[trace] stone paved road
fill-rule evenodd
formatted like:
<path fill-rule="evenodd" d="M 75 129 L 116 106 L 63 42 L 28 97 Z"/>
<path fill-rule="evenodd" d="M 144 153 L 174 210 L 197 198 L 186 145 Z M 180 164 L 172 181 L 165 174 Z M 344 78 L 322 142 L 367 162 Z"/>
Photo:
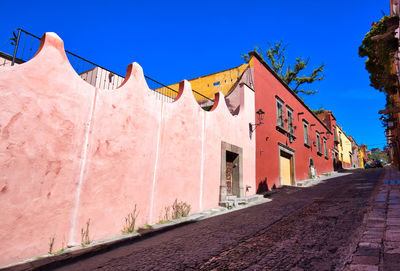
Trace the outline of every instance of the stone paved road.
<path fill-rule="evenodd" d="M 47 266 L 46 269 L 69 270 L 319 270 L 342 270 L 351 258 L 351 254 L 355 249 L 362 233 L 361 227 L 364 215 L 369 209 L 376 192 L 376 185 L 384 169 L 369 169 L 367 170 L 354 170 L 353 174 L 328 180 L 323 183 L 310 188 L 284 187 L 272 196 L 271 202 L 247 208 L 180 227 L 103 253 L 61 266 Z"/>
<path fill-rule="evenodd" d="M 380 270 L 389 271 L 400 271 L 400 172 L 393 168 L 387 168 L 383 179 L 380 186 L 371 210 L 364 220 L 364 227 L 362 236 L 354 253 L 350 264 L 347 270 L 356 271 L 376 271 Z"/>

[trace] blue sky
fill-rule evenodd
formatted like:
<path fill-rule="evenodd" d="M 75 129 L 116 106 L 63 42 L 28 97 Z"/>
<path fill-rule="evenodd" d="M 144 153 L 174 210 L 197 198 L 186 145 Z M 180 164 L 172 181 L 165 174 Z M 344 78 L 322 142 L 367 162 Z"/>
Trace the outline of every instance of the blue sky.
<path fill-rule="evenodd" d="M 311 57 L 310 67 L 325 63 L 325 79 L 315 85 L 319 91 L 316 95 L 304 97 L 306 102 L 312 109 L 324 108 L 331 110 L 346 133 L 352 135 L 358 144 L 367 144 L 369 148 L 378 147 L 382 148 L 386 141 L 378 113 L 385 105 L 385 96 L 369 86 L 369 76 L 364 67 L 364 59 L 358 57 L 358 47 L 374 21 L 379 21 L 383 12 L 389 15 L 389 0 L 350 0 L 325 1 L 311 0 L 262 1 L 141 1 L 16 1 L 2 0 L 1 4 L 3 12 L 0 18 L 0 46 L 10 37 L 12 30 L 19 27 L 39 36 L 46 32 L 56 32 L 64 41 L 66 49 L 124 76 L 128 63 L 137 62 L 143 67 L 145 74 L 167 84 L 204 75 L 237 66 L 243 63 L 240 54 L 249 52 L 256 46 L 266 49 L 267 43 L 282 40 L 289 45 L 287 49 L 287 57 L 289 61 L 299 56 Z"/>

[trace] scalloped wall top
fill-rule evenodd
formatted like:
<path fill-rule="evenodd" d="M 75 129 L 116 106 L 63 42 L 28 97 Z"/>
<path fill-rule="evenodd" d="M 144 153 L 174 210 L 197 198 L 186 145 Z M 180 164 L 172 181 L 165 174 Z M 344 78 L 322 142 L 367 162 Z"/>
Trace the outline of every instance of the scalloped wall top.
<path fill-rule="evenodd" d="M 52 48 L 59 52 L 62 59 L 66 61 L 76 76 L 80 80 L 88 84 L 86 81 L 81 78 L 76 72 L 69 61 L 64 48 L 64 42 L 55 32 L 47 32 L 42 36 L 40 45 L 38 50 L 32 59 L 44 54 L 48 50 Z M 127 66 L 127 71 L 124 80 L 116 90 L 121 90 L 126 88 L 147 89 L 149 90 L 148 95 L 150 95 L 152 90 L 147 85 L 142 67 L 138 63 L 134 62 Z M 201 108 L 194 97 L 190 82 L 186 80 L 184 80 L 179 83 L 179 91 L 177 96 L 172 103 L 177 103 L 186 100 L 195 105 Z M 214 103 L 210 111 L 205 112 L 212 112 L 221 110 L 229 112 L 229 116 L 233 116 L 226 103 L 225 96 L 219 92 L 215 94 Z M 236 91 L 240 91 L 240 108 L 239 116 L 244 110 L 244 94 L 242 88 L 241 88 Z M 226 108 L 217 110 L 218 106 Z M 222 100 L 226 105 L 220 105 Z M 94 85 L 89 84 L 90 86 Z"/>
<path fill-rule="evenodd" d="M 216 92 L 218 93 L 215 93 L 214 99 L 214 103 L 212 107 L 209 111 L 209 112 L 213 112 L 218 107 L 220 100 L 220 92 Z"/>
<path fill-rule="evenodd" d="M 245 108 L 245 91 L 242 83 L 235 91 L 239 91 L 240 101 L 240 109 L 238 115 L 233 115 L 230 111 L 226 102 L 225 95 L 221 92 L 216 92 L 214 98 L 214 103 L 212 107 L 209 111 L 204 111 L 208 113 L 219 111 L 224 112 L 224 114 L 228 114 L 232 117 L 237 117 L 243 115 Z M 193 94 L 190 82 L 188 80 L 184 80 L 179 83 L 179 92 L 177 96 L 173 102 L 174 103 L 185 100 L 190 101 L 201 108 L 201 107 L 197 102 Z"/>
<path fill-rule="evenodd" d="M 44 50 L 45 50 L 49 47 L 51 47 L 57 49 L 62 57 L 67 60 L 68 59 L 65 52 L 63 40 L 55 33 L 53 32 L 46 32 L 46 33 L 42 35 L 40 45 L 37 51 L 33 57 L 34 58 Z"/>
<path fill-rule="evenodd" d="M 226 97 L 222 92 L 219 92 L 215 93 L 215 101 L 213 106 L 209 112 L 218 111 L 222 111 L 226 114 L 228 112 L 230 116 L 237 117 L 241 117 L 245 114 L 245 110 L 247 110 L 245 103 L 250 101 L 246 101 L 246 91 L 244 88 L 245 84 L 241 84 L 233 91 L 238 91 L 239 93 L 239 100 L 236 102 L 239 103 L 239 112 L 236 114 L 232 114 L 232 113 L 229 109 L 227 102 Z M 221 108 L 223 107 L 224 109 Z M 255 113 L 250 113 L 253 114 Z"/>
<path fill-rule="evenodd" d="M 182 80 L 179 84 L 179 91 L 177 96 L 174 100 L 173 103 L 177 103 L 185 101 L 191 102 L 191 103 L 195 104 L 200 107 L 195 99 L 194 94 L 193 96 L 192 88 L 190 82 L 186 80 Z"/>
<path fill-rule="evenodd" d="M 124 80 L 118 88 L 117 86 L 117 90 L 122 88 L 124 87 L 128 87 L 139 86 L 139 88 L 143 88 L 151 90 L 148 86 L 144 76 L 143 70 L 141 66 L 136 62 L 133 62 L 127 66 L 127 70 L 126 75 Z"/>
<path fill-rule="evenodd" d="M 213 112 L 220 112 L 225 115 L 227 115 L 227 114 L 232 117 L 237 117 L 235 116 L 234 116 L 230 113 L 229 108 L 228 108 L 226 103 L 225 96 L 222 92 L 218 92 L 217 91 L 216 96 L 218 96 L 218 100 L 219 100 L 218 104 Z"/>

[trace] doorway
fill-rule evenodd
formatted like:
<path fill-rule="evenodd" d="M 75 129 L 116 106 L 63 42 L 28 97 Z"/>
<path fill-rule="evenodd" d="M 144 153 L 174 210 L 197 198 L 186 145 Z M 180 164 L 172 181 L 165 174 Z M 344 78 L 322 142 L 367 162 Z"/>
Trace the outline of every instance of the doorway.
<path fill-rule="evenodd" d="M 240 196 L 239 179 L 239 154 L 233 152 L 227 151 L 226 152 L 226 175 L 225 173 L 226 179 L 227 196 L 233 195 Z"/>
<path fill-rule="evenodd" d="M 293 156 L 290 154 L 281 150 L 280 153 L 280 175 L 281 185 L 286 185 L 290 186 L 293 185 Z"/>
<path fill-rule="evenodd" d="M 220 201 L 226 201 L 228 196 L 244 197 L 243 180 L 243 150 L 239 147 L 222 141 L 221 146 L 221 167 L 220 190 Z"/>

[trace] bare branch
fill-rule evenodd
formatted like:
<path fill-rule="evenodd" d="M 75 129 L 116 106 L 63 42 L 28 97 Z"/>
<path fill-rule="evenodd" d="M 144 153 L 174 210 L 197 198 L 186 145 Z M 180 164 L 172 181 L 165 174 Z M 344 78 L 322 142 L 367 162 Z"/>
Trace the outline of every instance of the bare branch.
<path fill-rule="evenodd" d="M 309 57 L 304 60 L 302 57 L 296 58 L 294 63 L 292 65 L 286 63 L 286 49 L 288 45 L 283 43 L 282 41 L 272 43 L 268 43 L 269 48 L 264 52 L 256 46 L 254 50 L 258 52 L 261 57 L 270 64 L 271 67 L 286 84 L 292 87 L 293 91 L 296 93 L 302 93 L 307 95 L 314 94 L 318 91 L 312 90 L 299 89 L 302 85 L 310 84 L 316 81 L 320 81 L 324 79 L 323 71 L 324 69 L 324 64 L 322 64 L 311 72 L 312 73 L 308 75 L 302 74 L 308 66 L 310 59 Z M 249 55 L 241 55 L 248 64 L 249 61 Z"/>

